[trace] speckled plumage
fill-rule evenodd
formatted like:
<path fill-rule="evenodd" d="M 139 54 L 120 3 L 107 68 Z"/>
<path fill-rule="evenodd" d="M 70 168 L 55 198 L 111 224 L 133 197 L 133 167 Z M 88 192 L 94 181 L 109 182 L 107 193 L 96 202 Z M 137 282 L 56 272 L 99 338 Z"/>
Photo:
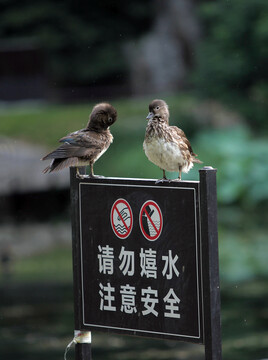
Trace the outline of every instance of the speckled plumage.
<path fill-rule="evenodd" d="M 93 171 L 93 165 L 109 147 L 113 140 L 113 136 L 108 128 L 117 120 L 117 112 L 109 103 L 101 103 L 96 105 L 95 105 L 90 115 L 87 127 L 69 134 L 59 140 L 62 144 L 55 150 L 45 156 L 41 160 L 53 159 L 50 165 L 43 170 L 44 173 L 56 171 L 72 166 L 90 166 L 90 177 L 95 177 Z"/>
<path fill-rule="evenodd" d="M 201 163 L 201 161 L 195 157 L 198 156 L 194 153 L 190 143 L 185 134 L 182 130 L 175 126 L 169 126 L 169 112 L 167 104 L 162 100 L 153 100 L 149 106 L 148 123 L 146 128 L 145 139 L 143 144 L 143 148 L 148 159 L 163 170 L 163 180 L 166 179 L 165 171 L 179 172 L 179 180 L 181 180 L 181 171 L 186 173 L 193 167 L 194 163 Z"/>

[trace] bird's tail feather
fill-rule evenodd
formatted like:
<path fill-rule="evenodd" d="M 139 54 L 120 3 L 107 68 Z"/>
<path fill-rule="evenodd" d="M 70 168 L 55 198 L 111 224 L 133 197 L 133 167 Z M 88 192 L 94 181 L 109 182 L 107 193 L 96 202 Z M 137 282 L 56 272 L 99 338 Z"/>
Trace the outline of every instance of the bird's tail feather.
<path fill-rule="evenodd" d="M 193 163 L 199 163 L 199 164 L 203 163 L 201 160 L 197 159 L 197 157 L 198 155 L 193 152 L 191 153 L 192 157 L 191 155 L 192 159 L 191 159 Z"/>
<path fill-rule="evenodd" d="M 48 166 L 42 171 L 44 174 L 50 172 L 50 165 Z"/>
<path fill-rule="evenodd" d="M 44 169 L 43 172 L 44 173 L 52 172 L 61 170 L 68 167 L 73 166 L 77 166 L 78 164 L 78 158 L 74 157 L 70 158 L 62 159 L 54 159 L 49 166 Z"/>
<path fill-rule="evenodd" d="M 44 156 L 41 160 L 58 159 L 65 159 L 74 156 L 81 156 L 83 153 L 84 149 L 78 146 L 75 146 L 68 143 L 61 144 L 58 148 Z"/>
<path fill-rule="evenodd" d="M 60 147 L 55 150 L 49 153 L 45 156 L 42 158 L 40 159 L 43 160 L 56 159 L 60 158 L 61 159 L 65 159 L 66 157 L 66 150 L 62 147 Z"/>
<path fill-rule="evenodd" d="M 202 164 L 204 162 L 196 158 L 192 158 L 194 159 L 192 160 L 195 164 L 196 163 Z"/>
<path fill-rule="evenodd" d="M 53 153 L 54 151 L 50 153 L 40 159 L 40 160 L 44 161 L 43 160 L 53 159 Z"/>

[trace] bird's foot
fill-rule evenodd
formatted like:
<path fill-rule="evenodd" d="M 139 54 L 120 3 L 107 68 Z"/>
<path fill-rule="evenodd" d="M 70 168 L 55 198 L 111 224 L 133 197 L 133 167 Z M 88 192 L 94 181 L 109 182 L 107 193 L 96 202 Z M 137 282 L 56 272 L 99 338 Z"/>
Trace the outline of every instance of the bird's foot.
<path fill-rule="evenodd" d="M 181 178 L 176 178 L 178 179 L 173 179 L 170 181 L 175 182 L 181 182 L 182 181 Z"/>
<path fill-rule="evenodd" d="M 88 174 L 90 175 L 83 174 L 83 175 L 78 172 L 77 171 L 76 176 L 79 179 L 95 179 L 104 178 L 104 176 L 100 175 Z"/>
<path fill-rule="evenodd" d="M 159 179 L 154 183 L 157 184 L 166 182 L 170 182 L 171 180 L 166 178 L 166 177 L 161 178 L 163 179 Z"/>
<path fill-rule="evenodd" d="M 99 175 L 93 175 L 91 174 L 87 176 L 92 179 L 100 179 L 105 178 L 105 176 Z"/>
<path fill-rule="evenodd" d="M 84 179 L 87 178 L 87 175 L 83 175 L 79 173 L 76 173 L 76 178 L 80 179 Z"/>

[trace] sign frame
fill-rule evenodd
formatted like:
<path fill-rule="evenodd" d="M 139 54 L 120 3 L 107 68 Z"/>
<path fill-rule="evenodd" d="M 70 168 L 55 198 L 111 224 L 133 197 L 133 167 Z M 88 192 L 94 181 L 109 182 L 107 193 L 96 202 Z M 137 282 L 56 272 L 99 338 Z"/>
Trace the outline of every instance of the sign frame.
<path fill-rule="evenodd" d="M 221 360 L 221 337 L 220 314 L 220 299 L 219 276 L 218 253 L 217 214 L 216 181 L 216 170 L 210 167 L 206 167 L 200 170 L 200 181 L 194 183 L 198 183 L 199 189 L 200 220 L 201 244 L 201 260 L 202 264 L 201 269 L 202 293 L 203 335 L 202 345 L 205 345 L 205 360 Z M 81 309 L 82 300 L 81 281 L 82 274 L 81 267 L 81 245 L 80 241 L 81 233 L 79 199 L 79 184 L 82 182 L 95 183 L 125 184 L 125 186 L 136 184 L 145 185 L 155 187 L 155 180 L 139 179 L 110 178 L 92 179 L 80 179 L 76 177 L 76 168 L 70 168 L 71 194 L 72 241 L 73 259 L 74 300 L 75 329 L 85 329 L 83 322 L 83 315 Z M 86 359 L 86 357 L 81 357 L 84 352 L 90 354 L 90 345 L 88 344 L 76 344 L 76 360 Z M 178 182 L 164 183 L 163 186 L 173 186 L 177 187 L 190 186 L 192 182 L 182 181 Z M 79 173 L 84 173 L 86 168 L 81 168 Z M 181 342 L 186 340 L 179 339 Z M 122 331 L 115 331 L 119 333 Z"/>
<path fill-rule="evenodd" d="M 79 328 L 90 328 L 94 330 L 110 331 L 132 335 L 173 339 L 198 343 L 202 343 L 203 333 L 203 319 L 200 243 L 199 212 L 198 208 L 198 182 L 165 186 L 134 179 L 129 179 L 127 183 L 118 179 L 113 183 L 110 179 L 96 182 L 79 181 L 80 241 L 81 285 L 82 300 L 81 307 L 83 321 Z M 160 266 L 159 257 L 166 254 L 160 252 L 167 248 L 179 255 L 181 266 L 179 279 L 173 283 L 172 287 L 179 297 L 182 292 L 184 300 L 179 307 L 183 307 L 184 319 L 178 322 L 173 320 L 173 326 L 169 326 L 170 321 L 161 314 L 157 320 L 153 317 L 149 318 L 141 316 L 147 325 L 144 330 L 142 321 L 137 325 L 133 317 L 129 323 L 130 316 L 115 312 L 115 305 L 119 308 L 117 293 L 117 304 L 110 304 L 113 309 L 109 317 L 105 318 L 99 308 L 100 304 L 99 296 L 94 295 L 104 291 L 98 286 L 109 279 L 108 283 L 112 290 L 110 296 L 114 297 L 116 290 L 121 282 L 126 280 L 124 276 L 112 279 L 113 255 L 114 247 L 118 248 L 120 243 L 125 246 L 135 245 L 136 263 L 139 251 L 147 248 L 145 252 L 151 250 L 159 255 L 155 270 L 149 269 L 150 280 L 144 281 L 142 276 L 135 276 L 136 284 L 132 277 L 127 280 L 128 284 L 134 285 L 136 291 L 140 293 L 144 283 L 149 281 L 151 287 L 157 291 L 159 306 L 163 305 L 163 288 L 169 281 L 163 282 L 164 278 L 156 270 Z M 115 204 L 122 202 L 126 205 L 128 203 L 122 196 L 122 191 L 126 198 L 132 194 L 132 202 L 136 204 L 134 211 L 136 212 L 136 230 L 129 241 L 119 241 L 114 236 L 110 229 L 108 218 L 109 208 L 107 208 L 109 200 L 113 210 Z M 162 215 L 160 207 L 155 201 L 149 200 L 145 202 L 139 199 L 145 195 L 150 197 L 155 195 L 161 203 L 168 203 L 166 210 L 173 219 L 167 228 L 171 227 L 172 233 L 166 232 L 154 245 L 149 237 L 144 235 L 140 226 L 140 215 L 146 204 L 151 206 L 152 213 L 158 210 L 161 214 L 160 224 L 162 229 Z M 101 242 L 104 247 L 106 262 L 110 269 L 101 281 L 97 257 L 102 257 L 99 248 Z M 178 199 L 182 197 L 184 198 L 188 216 L 192 217 L 192 221 L 184 221 L 184 212 L 180 209 Z M 179 223 L 185 234 L 181 239 L 177 230 Z M 89 202 L 94 197 L 98 198 L 104 197 L 103 201 Z M 95 216 L 106 212 L 106 220 L 101 216 Z M 172 203 L 174 211 L 170 213 L 169 208 Z M 121 325 L 118 324 L 116 317 L 120 317 Z M 154 260 L 152 256 L 149 260 L 151 265 Z M 185 279 L 186 285 L 181 279 L 181 275 Z M 169 282 L 167 291 L 172 286 Z M 187 247 L 184 241 L 187 237 Z M 179 214 L 183 219 L 178 219 Z M 162 286 L 158 287 L 161 280 Z M 102 314 L 99 318 L 95 315 Z M 158 240 L 158 236 L 153 239 Z M 140 294 L 136 296 L 142 298 Z"/>

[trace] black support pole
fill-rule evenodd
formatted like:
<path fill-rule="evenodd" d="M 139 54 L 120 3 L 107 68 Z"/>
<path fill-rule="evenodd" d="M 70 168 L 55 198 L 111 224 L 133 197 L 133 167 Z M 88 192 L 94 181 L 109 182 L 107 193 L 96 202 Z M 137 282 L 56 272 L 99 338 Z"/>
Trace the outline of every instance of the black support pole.
<path fill-rule="evenodd" d="M 220 308 L 219 264 L 218 257 L 218 241 L 217 218 L 217 199 L 216 176 L 216 170 L 211 167 L 205 167 L 199 170 L 200 176 L 200 201 L 201 223 L 202 255 L 202 268 L 204 299 L 204 324 L 205 346 L 205 360 L 222 360 L 221 339 Z"/>
<path fill-rule="evenodd" d="M 81 293 L 79 284 L 81 277 L 80 254 L 80 236 L 79 213 L 79 191 L 78 182 L 76 178 L 77 171 L 75 167 L 70 167 L 70 185 L 71 193 L 70 191 L 71 203 L 71 211 L 72 233 L 72 243 L 73 265 L 73 276 L 74 298 L 74 318 L 75 330 L 81 330 L 82 321 L 79 309 L 79 304 L 81 304 Z M 75 360 L 91 360 L 91 344 L 87 343 L 77 343 L 75 346 Z M 87 168 L 83 167 L 78 169 L 81 175 L 84 175 Z"/>
<path fill-rule="evenodd" d="M 75 360 L 88 360 L 92 359 L 91 354 L 91 344 L 85 343 L 87 344 L 76 344 L 75 347 Z"/>

